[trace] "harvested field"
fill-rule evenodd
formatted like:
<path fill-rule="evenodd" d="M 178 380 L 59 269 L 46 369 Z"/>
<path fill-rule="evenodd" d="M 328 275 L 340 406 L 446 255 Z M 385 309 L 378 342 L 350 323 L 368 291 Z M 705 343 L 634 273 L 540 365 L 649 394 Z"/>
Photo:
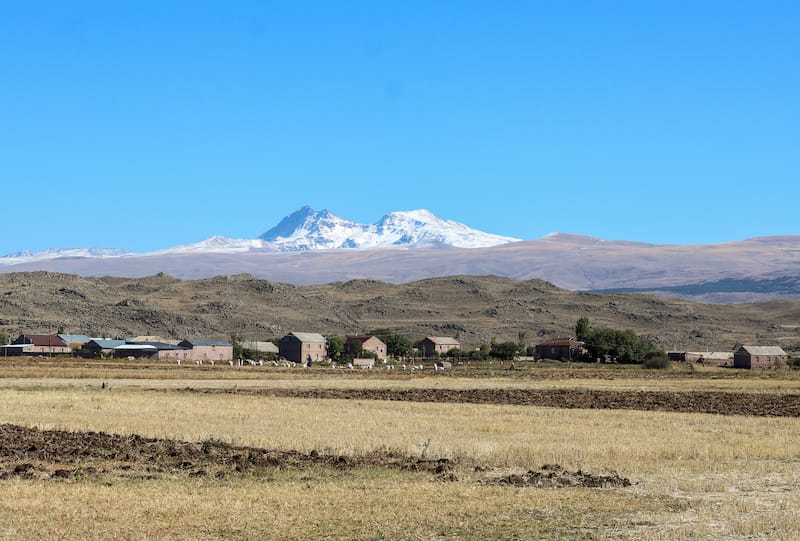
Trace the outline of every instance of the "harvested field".
<path fill-rule="evenodd" d="M 324 399 L 375 400 L 448 403 L 502 404 L 575 409 L 624 409 L 635 410 L 777 417 L 800 417 L 800 394 L 768 394 L 712 392 L 611 391 L 571 389 L 542 390 L 528 389 L 300 389 L 282 388 L 269 390 L 257 389 L 229 391 L 186 389 L 187 391 L 208 393 L 221 392 L 247 393 L 276 397 Z"/>
<path fill-rule="evenodd" d="M 0 445 L 0 539 L 417 539 L 545 539 L 622 540 L 797 539 L 800 534 L 800 461 L 795 444 L 800 434 L 796 373 L 737 379 L 733 371 L 686 374 L 595 368 L 581 371 L 577 379 L 568 368 L 485 379 L 435 373 L 406 376 L 320 369 L 272 372 L 146 368 L 130 371 L 41 365 L 29 368 L 14 366 L 11 378 L 0 379 Z"/>
<path fill-rule="evenodd" d="M 433 459 L 406 455 L 388 450 L 379 450 L 357 456 L 326 454 L 313 450 L 307 453 L 296 451 L 283 451 L 231 445 L 220 441 L 189 442 L 129 435 L 125 436 L 100 432 L 78 432 L 58 430 L 42 430 L 3 423 L 0 427 L 0 481 L 16 477 L 23 479 L 56 480 L 96 477 L 118 477 L 128 479 L 153 479 L 176 476 L 227 478 L 232 476 L 263 474 L 264 470 L 287 469 L 303 469 L 323 467 L 344 471 L 359 468 L 386 468 L 433 474 L 431 481 L 457 481 L 456 461 L 446 458 Z M 530 486 L 540 488 L 602 488 L 631 486 L 630 480 L 616 475 L 595 475 L 580 471 L 570 472 L 557 465 L 543 465 L 540 471 L 529 470 L 525 473 L 497 476 L 488 467 L 476 466 L 472 469 L 476 482 L 489 485 Z"/>

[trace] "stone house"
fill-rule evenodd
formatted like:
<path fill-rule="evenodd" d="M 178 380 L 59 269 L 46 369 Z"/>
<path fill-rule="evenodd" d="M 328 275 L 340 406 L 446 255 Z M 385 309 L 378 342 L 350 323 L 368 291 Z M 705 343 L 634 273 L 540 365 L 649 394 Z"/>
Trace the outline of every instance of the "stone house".
<path fill-rule="evenodd" d="M 344 344 L 344 352 L 347 354 L 355 354 L 359 353 L 358 343 L 360 345 L 360 352 L 369 354 L 374 353 L 380 361 L 385 361 L 387 357 L 387 345 L 377 337 L 373 335 L 363 335 L 359 336 L 346 336 Z"/>
<path fill-rule="evenodd" d="M 11 343 L 20 347 L 20 354 L 25 355 L 45 355 L 68 354 L 72 352 L 68 344 L 57 335 L 29 334 L 22 334 Z"/>
<path fill-rule="evenodd" d="M 430 336 L 423 339 L 418 345 L 420 353 L 425 357 L 428 357 L 436 353 L 440 355 L 444 355 L 451 350 L 454 349 L 460 348 L 460 343 L 455 338 L 435 336 Z"/>
<path fill-rule="evenodd" d="M 577 360 L 581 358 L 587 353 L 583 342 L 569 338 L 562 337 L 550 339 L 536 345 L 536 356 L 540 359 L 565 360 Z"/>
<path fill-rule="evenodd" d="M 326 339 L 318 333 L 290 332 L 279 340 L 279 355 L 289 361 L 297 363 L 305 363 L 310 360 L 316 362 L 327 358 L 327 354 Z"/>
<path fill-rule="evenodd" d="M 733 364 L 734 368 L 754 369 L 778 369 L 787 368 L 789 356 L 783 349 L 778 346 L 757 346 L 743 345 L 733 353 Z"/>
<path fill-rule="evenodd" d="M 206 362 L 211 361 L 219 362 L 220 361 L 229 361 L 233 359 L 233 345 L 229 342 L 222 340 L 185 339 L 176 344 L 180 347 L 187 348 L 189 352 L 188 360 L 193 361 L 202 361 Z"/>

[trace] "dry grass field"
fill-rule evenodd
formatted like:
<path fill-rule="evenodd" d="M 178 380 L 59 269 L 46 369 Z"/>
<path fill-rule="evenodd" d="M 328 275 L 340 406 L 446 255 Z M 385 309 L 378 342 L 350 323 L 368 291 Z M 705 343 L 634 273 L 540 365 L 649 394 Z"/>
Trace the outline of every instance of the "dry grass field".
<path fill-rule="evenodd" d="M 143 461 L 131 449 L 112 453 L 97 443 L 69 456 L 40 442 L 0 442 L 0 539 L 670 539 L 800 539 L 800 418 L 610 409 L 571 409 L 501 404 L 299 398 L 248 392 L 275 389 L 538 389 L 747 393 L 789 396 L 800 393 L 800 379 L 796 373 L 735 376 L 733 371 L 692 372 L 596 369 L 575 375 L 569 368 L 542 368 L 477 377 L 468 373 L 411 375 L 313 370 L 176 369 L 132 364 L 123 368 L 39 365 L 0 365 L 0 423 L 21 427 L 73 432 L 90 443 L 102 433 L 158 439 L 140 445 L 163 450 Z M 630 480 L 630 486 L 529 486 L 522 481 L 545 466 L 576 479 L 578 472 Z M 262 450 L 299 453 L 296 461 L 242 462 Z M 203 460 L 203 449 L 229 445 L 234 468 L 219 454 Z M 419 467 L 440 460 L 446 468 Z M 190 458 L 173 449 L 194 449 Z"/>

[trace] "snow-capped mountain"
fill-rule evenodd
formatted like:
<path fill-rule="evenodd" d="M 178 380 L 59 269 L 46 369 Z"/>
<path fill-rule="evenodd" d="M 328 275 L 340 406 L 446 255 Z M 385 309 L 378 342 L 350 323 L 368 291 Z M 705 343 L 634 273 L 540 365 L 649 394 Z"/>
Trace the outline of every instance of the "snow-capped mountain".
<path fill-rule="evenodd" d="M 457 222 L 440 219 L 427 210 L 420 210 L 389 213 L 374 224 L 361 224 L 341 218 L 328 210 L 316 211 L 306 206 L 287 216 L 274 227 L 255 239 L 239 239 L 217 236 L 196 243 L 186 244 L 146 253 L 139 253 L 121 249 L 52 249 L 36 252 L 26 251 L 0 257 L 0 265 L 11 265 L 48 260 L 70 258 L 110 258 L 191 254 L 316 251 L 321 250 L 348 249 L 436 247 L 481 248 L 517 241 L 518 239 L 484 233 Z"/>
<path fill-rule="evenodd" d="M 72 249 L 54 248 L 41 251 L 22 251 L 6 255 L 0 258 L 0 264 L 10 265 L 48 259 L 67 258 L 114 258 L 135 255 L 135 253 L 128 250 L 120 249 L 94 248 L 78 248 Z"/>
<path fill-rule="evenodd" d="M 238 239 L 221 236 L 214 236 L 202 241 L 195 243 L 177 246 L 153 252 L 150 252 L 145 255 L 160 255 L 179 254 L 202 253 L 235 253 L 240 252 L 263 251 L 269 250 L 269 245 L 263 241 L 258 239 Z"/>
<path fill-rule="evenodd" d="M 369 249 L 373 248 L 438 246 L 445 247 L 474 248 L 488 247 L 520 240 L 515 238 L 493 235 L 476 230 L 455 221 L 441 219 L 425 209 L 387 214 L 374 224 L 362 224 L 344 219 L 327 210 L 316 211 L 306 206 L 284 218 L 277 226 L 262 234 L 259 238 L 270 244 L 276 251 L 299 251 L 341 249 Z"/>

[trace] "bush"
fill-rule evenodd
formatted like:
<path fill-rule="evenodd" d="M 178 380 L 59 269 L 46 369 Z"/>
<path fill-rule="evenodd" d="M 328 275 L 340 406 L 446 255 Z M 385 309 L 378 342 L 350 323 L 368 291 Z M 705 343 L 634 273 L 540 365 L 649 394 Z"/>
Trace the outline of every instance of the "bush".
<path fill-rule="evenodd" d="M 651 369 L 667 369 L 671 367 L 671 361 L 665 351 L 656 350 L 648 353 L 645 360 L 642 365 L 644 368 Z"/>

